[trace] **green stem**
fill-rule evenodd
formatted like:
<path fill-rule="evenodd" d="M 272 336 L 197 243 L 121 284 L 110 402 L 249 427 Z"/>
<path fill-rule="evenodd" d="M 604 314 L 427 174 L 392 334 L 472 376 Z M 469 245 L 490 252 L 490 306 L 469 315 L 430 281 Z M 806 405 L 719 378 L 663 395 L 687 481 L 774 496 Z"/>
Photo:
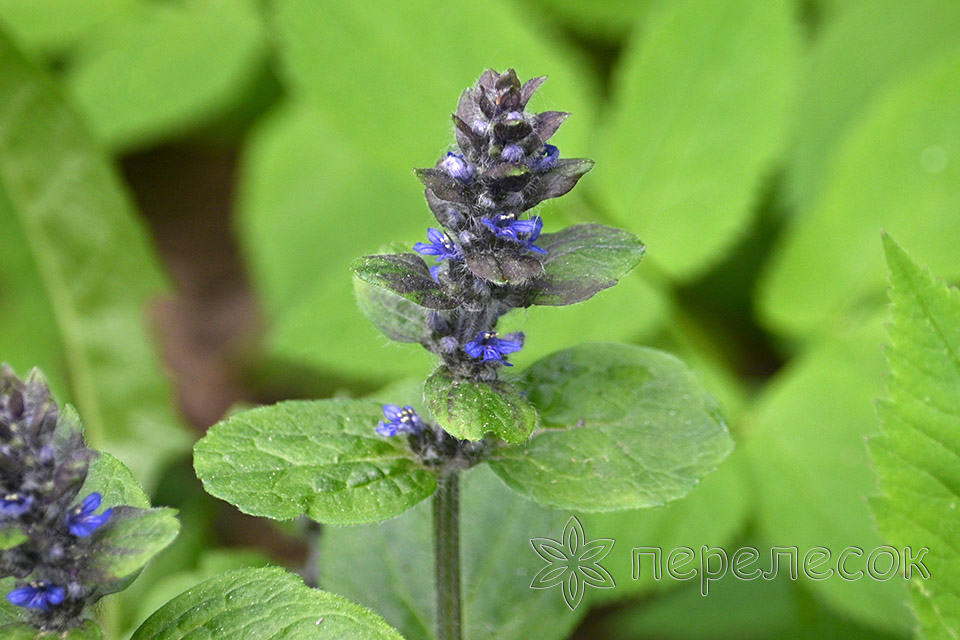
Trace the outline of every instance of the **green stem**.
<path fill-rule="evenodd" d="M 433 498 L 436 594 L 437 610 L 437 640 L 461 640 L 461 599 L 459 515 L 459 472 L 455 470 L 444 470 L 439 473 L 437 478 L 438 486 Z"/>

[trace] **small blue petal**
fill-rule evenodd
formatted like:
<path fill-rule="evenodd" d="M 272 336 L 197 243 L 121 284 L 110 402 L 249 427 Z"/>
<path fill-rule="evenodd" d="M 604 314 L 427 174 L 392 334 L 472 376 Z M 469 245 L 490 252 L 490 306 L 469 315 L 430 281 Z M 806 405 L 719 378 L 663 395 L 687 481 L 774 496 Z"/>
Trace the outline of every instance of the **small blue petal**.
<path fill-rule="evenodd" d="M 32 582 L 27 586 L 16 589 L 7 594 L 8 601 L 15 605 L 40 610 L 47 610 L 50 605 L 59 605 L 65 600 L 65 590 L 61 587 L 44 582 Z"/>
<path fill-rule="evenodd" d="M 559 150 L 556 146 L 549 144 L 545 144 L 539 156 L 530 161 L 528 166 L 534 171 L 539 172 L 547 171 L 553 168 L 556 164 L 559 154 Z"/>
<path fill-rule="evenodd" d="M 66 524 L 70 533 L 76 537 L 83 538 L 90 536 L 110 519 L 113 509 L 109 508 L 99 515 L 92 513 L 101 505 L 102 497 L 99 493 L 92 493 L 84 499 L 79 507 L 75 507 L 65 518 Z"/>
<path fill-rule="evenodd" d="M 19 517 L 29 510 L 34 499 L 28 495 L 17 493 L 11 493 L 0 499 L 0 516 L 13 517 Z"/>

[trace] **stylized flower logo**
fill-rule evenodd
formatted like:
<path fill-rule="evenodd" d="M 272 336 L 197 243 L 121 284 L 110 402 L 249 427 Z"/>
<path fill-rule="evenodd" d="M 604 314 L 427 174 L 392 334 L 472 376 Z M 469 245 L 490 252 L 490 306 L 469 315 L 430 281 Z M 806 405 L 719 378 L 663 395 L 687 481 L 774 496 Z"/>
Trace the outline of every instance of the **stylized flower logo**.
<path fill-rule="evenodd" d="M 616 542 L 612 539 L 599 539 L 587 542 L 582 525 L 575 516 L 569 519 L 564 528 L 562 536 L 563 542 L 547 538 L 532 538 L 531 543 L 538 555 L 549 563 L 532 579 L 531 588 L 544 589 L 561 585 L 564 601 L 572 611 L 582 602 L 584 590 L 587 585 L 599 588 L 614 588 L 615 584 L 613 577 L 598 563 L 609 554 Z"/>

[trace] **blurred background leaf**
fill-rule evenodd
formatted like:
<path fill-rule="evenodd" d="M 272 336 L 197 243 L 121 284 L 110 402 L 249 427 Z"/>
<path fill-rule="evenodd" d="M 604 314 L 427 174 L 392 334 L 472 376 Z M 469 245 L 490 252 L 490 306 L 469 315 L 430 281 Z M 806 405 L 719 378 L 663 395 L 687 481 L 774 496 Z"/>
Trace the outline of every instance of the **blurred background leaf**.
<path fill-rule="evenodd" d="M 683 0 L 671 3 L 653 15 L 632 38 L 617 71 L 611 109 L 604 122 L 597 150 L 596 193 L 614 219 L 639 235 L 650 248 L 648 259 L 674 277 L 688 279 L 702 272 L 734 243 L 750 222 L 760 180 L 771 172 L 785 135 L 799 53 L 797 26 L 791 20 L 792 7 L 786 0 L 714 2 L 707 0 Z"/>
<path fill-rule="evenodd" d="M 4 226 L 4 242 L 19 245 L 12 251 L 27 280 L 3 295 L 4 315 L 15 317 L 16 339 L 45 347 L 29 353 L 14 348 L 12 364 L 22 371 L 36 365 L 50 374 L 60 401 L 73 400 L 82 414 L 86 437 L 91 446 L 111 451 L 133 470 L 141 483 L 150 487 L 163 466 L 189 443 L 171 405 L 171 393 L 144 323 L 149 299 L 162 293 L 166 284 L 142 228 L 115 174 L 49 80 L 31 67 L 6 39 L 0 38 L 0 176 L 0 215 L 12 223 Z"/>
<path fill-rule="evenodd" d="M 917 256 L 948 278 L 960 277 L 955 238 L 960 237 L 960 130 L 960 121 L 954 115 L 960 111 L 960 46 L 913 72 L 909 79 L 895 86 L 870 107 L 838 151 L 823 192 L 812 211 L 796 220 L 775 252 L 760 291 L 761 309 L 773 328 L 797 337 L 831 329 L 826 326 L 862 309 L 875 309 L 882 305 L 886 274 L 877 231 L 882 228 L 915 249 Z"/>
<path fill-rule="evenodd" d="M 84 32 L 76 45 L 66 77 L 67 85 L 95 134 L 110 147 L 125 148 L 135 145 L 141 146 L 183 131 L 224 109 L 257 74 L 265 61 L 265 36 L 255 0 L 194 0 L 184 3 L 139 3 Z"/>

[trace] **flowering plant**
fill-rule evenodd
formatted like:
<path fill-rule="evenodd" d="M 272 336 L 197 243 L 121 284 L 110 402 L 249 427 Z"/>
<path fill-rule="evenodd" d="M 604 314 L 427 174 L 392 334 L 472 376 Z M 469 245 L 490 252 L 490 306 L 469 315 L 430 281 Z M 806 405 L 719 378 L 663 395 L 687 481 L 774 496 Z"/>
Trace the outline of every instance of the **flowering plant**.
<path fill-rule="evenodd" d="M 507 376 L 510 355 L 522 350 L 526 336 L 520 332 L 500 334 L 497 322 L 508 313 L 534 305 L 560 306 L 578 303 L 611 286 L 639 263 L 646 247 L 631 233 L 597 224 L 582 224 L 543 234 L 544 222 L 535 210 L 543 201 L 567 194 L 594 165 L 590 159 L 566 159 L 549 140 L 570 114 L 556 111 L 528 113 L 527 105 L 544 76 L 521 83 L 514 71 L 487 71 L 462 94 L 453 118 L 457 145 L 430 168 L 416 170 L 437 223 L 410 252 L 369 255 L 353 263 L 359 304 L 371 321 L 390 339 L 420 344 L 438 357 L 438 367 L 423 385 L 423 394 L 404 405 L 355 400 L 290 401 L 237 413 L 211 429 L 195 450 L 195 467 L 207 490 L 250 514 L 283 519 L 305 514 L 318 522 L 343 525 L 377 522 L 396 516 L 433 495 L 437 638 L 461 638 L 460 474 L 484 462 L 513 490 L 547 506 L 592 512 L 655 506 L 684 495 L 729 453 L 732 443 L 716 405 L 682 363 L 662 351 L 616 344 L 581 345 L 549 356 L 518 375 Z"/>

